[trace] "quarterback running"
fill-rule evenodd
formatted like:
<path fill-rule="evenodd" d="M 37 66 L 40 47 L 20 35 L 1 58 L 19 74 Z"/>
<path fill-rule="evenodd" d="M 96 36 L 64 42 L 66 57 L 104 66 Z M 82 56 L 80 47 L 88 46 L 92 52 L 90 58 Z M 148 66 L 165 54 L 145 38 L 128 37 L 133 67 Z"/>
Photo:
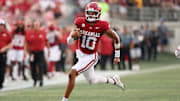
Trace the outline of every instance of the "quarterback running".
<path fill-rule="evenodd" d="M 94 71 L 94 66 L 97 64 L 98 60 L 98 56 L 97 52 L 98 46 L 98 42 L 103 34 L 105 34 L 112 38 L 114 40 L 115 54 L 114 62 L 116 65 L 119 61 L 120 63 L 120 41 L 118 36 L 116 32 L 112 30 L 109 26 L 109 23 L 106 21 L 102 21 L 99 19 L 101 14 L 101 9 L 99 5 L 95 2 L 91 2 L 86 6 L 85 13 L 85 17 L 80 17 L 76 18 L 74 22 L 75 26 L 71 33 L 67 39 L 67 43 L 71 45 L 76 38 L 78 41 L 78 48 L 76 51 L 76 55 L 78 59 L 78 62 L 74 65 L 69 73 L 69 79 L 64 96 L 62 99 L 62 101 L 68 101 L 68 99 L 75 85 L 75 79 L 78 75 L 83 74 L 84 76 L 90 84 L 104 83 L 111 84 L 115 85 L 123 89 L 125 88 L 124 84 L 121 82 L 119 76 L 116 75 L 112 77 L 108 78 L 101 76 L 96 75 Z"/>

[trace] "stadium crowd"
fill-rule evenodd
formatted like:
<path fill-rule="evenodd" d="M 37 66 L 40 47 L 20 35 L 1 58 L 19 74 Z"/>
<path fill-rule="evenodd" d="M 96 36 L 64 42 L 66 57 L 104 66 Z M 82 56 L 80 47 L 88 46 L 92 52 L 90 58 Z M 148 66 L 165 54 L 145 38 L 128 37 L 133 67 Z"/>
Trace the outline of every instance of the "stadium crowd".
<path fill-rule="evenodd" d="M 26 80 L 30 79 L 29 74 L 31 75 L 34 81 L 34 86 L 36 86 L 38 81 L 40 86 L 43 86 L 43 75 L 50 79 L 54 76 L 56 71 L 61 71 L 66 73 L 66 68 L 69 67 L 77 62 L 75 51 L 77 48 L 77 42 L 74 42 L 73 45 L 69 46 L 66 41 L 69 34 L 73 26 L 71 24 L 60 28 L 61 23 L 59 20 L 67 16 L 65 12 L 63 12 L 65 1 L 63 0 L 1 0 L 0 3 L 0 67 L 0 89 L 3 88 L 3 83 L 4 79 L 9 80 L 16 81 L 17 79 L 21 79 Z M 126 68 L 125 62 L 128 60 L 129 66 L 129 70 L 139 69 L 139 63 L 140 59 L 149 61 L 157 59 L 157 47 L 160 45 L 163 52 L 168 43 L 168 28 L 164 24 L 161 18 L 161 24 L 157 27 L 153 27 L 148 24 L 139 26 L 124 26 L 121 30 L 118 26 L 114 27 L 114 30 L 119 33 L 119 36 L 121 40 L 121 62 L 117 66 L 119 70 L 125 70 Z M 101 70 L 107 70 L 106 66 L 109 59 L 113 71 L 116 67 L 113 63 L 113 42 L 111 39 L 104 35 L 101 39 L 98 51 L 100 55 L 99 61 L 100 61 L 99 65 Z M 127 0 L 129 2 L 124 2 L 125 0 L 105 0 L 112 8 L 112 5 L 120 3 L 120 6 L 125 5 L 131 6 L 134 5 L 139 7 L 138 1 L 142 0 Z M 86 5 L 81 2 L 86 0 L 78 0 L 77 3 L 81 8 L 75 10 L 76 16 L 83 16 L 82 9 Z M 17 72 L 18 76 L 14 78 L 14 73 L 12 72 Z M 19 68 L 15 71 L 13 71 L 15 66 Z M 160 0 L 151 0 L 152 2 L 155 1 L 162 1 Z M 7 35 L 9 39 L 4 39 Z M 172 0 L 164 0 L 169 2 Z M 93 1 L 100 1 L 98 0 L 92 0 Z M 91 0 L 87 0 L 89 3 Z"/>
<path fill-rule="evenodd" d="M 175 18 L 173 19 L 177 19 L 178 12 L 180 11 L 180 1 L 178 0 L 76 0 L 78 1 L 77 4 L 79 8 L 79 12 L 76 14 L 79 15 L 83 14 L 82 11 L 84 11 L 84 7 L 88 2 L 93 1 L 98 2 L 102 1 L 106 1 L 105 3 L 101 3 L 101 4 L 105 10 L 105 11 L 109 10 L 110 12 L 110 16 L 116 18 L 121 17 L 121 19 L 128 19 L 129 16 L 133 14 L 128 15 L 130 14 L 127 13 L 133 10 L 131 9 L 136 9 L 138 11 L 142 9 L 144 7 L 148 8 L 149 6 L 151 10 L 152 6 L 154 8 L 158 8 L 162 9 L 161 12 L 161 13 L 166 14 L 162 16 L 167 16 L 171 15 Z"/>

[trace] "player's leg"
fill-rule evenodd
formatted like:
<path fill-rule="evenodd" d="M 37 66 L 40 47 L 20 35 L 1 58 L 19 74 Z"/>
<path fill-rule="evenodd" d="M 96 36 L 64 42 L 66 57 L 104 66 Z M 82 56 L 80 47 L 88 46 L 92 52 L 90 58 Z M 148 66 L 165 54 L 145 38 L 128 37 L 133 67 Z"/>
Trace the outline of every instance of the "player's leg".
<path fill-rule="evenodd" d="M 85 59 L 79 59 L 77 63 L 77 64 L 74 65 L 68 75 L 68 83 L 66 87 L 65 93 L 63 98 L 62 101 L 67 101 L 70 96 L 71 93 L 75 85 L 75 80 L 78 74 L 79 74 L 81 73 L 77 71 L 80 71 L 83 66 L 84 68 L 85 63 L 84 65 L 83 62 L 86 63 L 85 61 L 81 61 L 83 60 L 87 60 Z"/>
<path fill-rule="evenodd" d="M 69 97 L 75 85 L 75 81 L 76 77 L 78 74 L 78 72 L 74 69 L 72 69 L 69 73 L 68 78 L 69 76 L 68 80 L 69 78 L 68 83 L 66 87 L 66 90 L 64 95 L 64 99 L 63 97 L 62 101 L 67 101 L 67 100 Z"/>
<path fill-rule="evenodd" d="M 55 74 L 54 75 L 55 69 L 55 62 L 59 61 L 60 60 L 61 52 L 59 49 L 58 45 L 57 45 L 50 47 L 50 56 L 48 58 L 49 63 L 48 68 L 48 77 L 50 78 L 54 76 Z"/>
<path fill-rule="evenodd" d="M 18 61 L 18 76 L 20 77 L 22 72 L 23 62 L 24 54 L 24 50 L 17 50 L 16 60 Z"/>
<path fill-rule="evenodd" d="M 54 66 L 54 62 L 53 61 L 49 61 L 48 66 L 48 76 L 49 78 L 53 77 Z"/>
<path fill-rule="evenodd" d="M 109 84 L 116 85 L 123 89 L 125 88 L 124 84 L 120 81 L 120 78 L 116 75 L 112 77 L 108 77 L 108 78 L 103 76 L 97 75 L 96 75 L 94 71 L 94 67 L 89 68 L 87 71 L 86 70 L 83 74 L 90 84 L 94 84 L 103 83 Z"/>
<path fill-rule="evenodd" d="M 98 58 L 94 55 L 95 54 L 91 55 L 84 54 L 78 50 L 76 52 L 78 59 L 77 65 L 76 63 L 72 68 L 72 69 L 69 73 L 69 78 L 65 93 L 63 98 L 62 101 L 67 101 L 75 85 L 75 79 L 77 76 L 78 75 L 83 72 L 87 70 L 91 67 L 91 65 L 95 63 L 95 60 Z"/>
<path fill-rule="evenodd" d="M 24 58 L 23 61 L 22 73 L 23 77 L 24 80 L 28 80 L 27 76 L 26 75 L 26 71 L 27 71 L 31 70 L 26 68 L 26 67 L 30 67 L 30 60 L 29 62 L 30 58 L 28 53 Z"/>
<path fill-rule="evenodd" d="M 13 81 L 16 80 L 13 75 L 13 67 L 15 66 L 16 62 L 15 61 L 11 61 L 9 62 L 11 63 L 6 66 L 9 68 L 9 74 L 11 78 Z"/>
<path fill-rule="evenodd" d="M 107 81 L 108 81 L 106 77 L 96 75 L 94 71 L 94 67 L 92 67 L 87 70 L 88 71 L 83 72 L 84 77 L 85 77 L 89 84 L 93 84 L 102 83 L 107 83 Z"/>
<path fill-rule="evenodd" d="M 17 51 L 13 49 L 9 51 L 8 55 L 9 61 L 8 65 L 9 71 L 10 76 L 13 81 L 16 80 L 13 75 L 13 68 L 16 64 L 16 59 Z"/>
<path fill-rule="evenodd" d="M 52 74 L 54 66 L 54 60 L 53 62 L 54 57 L 53 56 L 55 55 L 52 55 L 57 53 L 53 51 L 53 47 L 50 47 L 50 53 L 48 57 L 48 53 L 49 52 L 45 52 L 47 56 L 48 64 L 48 74 L 47 74 L 49 79 L 50 78 L 52 77 Z M 47 49 L 45 50 L 47 51 Z"/>
<path fill-rule="evenodd" d="M 23 80 L 27 81 L 28 79 L 25 72 L 26 72 L 26 67 L 25 60 L 23 60 L 22 65 L 22 72 Z"/>

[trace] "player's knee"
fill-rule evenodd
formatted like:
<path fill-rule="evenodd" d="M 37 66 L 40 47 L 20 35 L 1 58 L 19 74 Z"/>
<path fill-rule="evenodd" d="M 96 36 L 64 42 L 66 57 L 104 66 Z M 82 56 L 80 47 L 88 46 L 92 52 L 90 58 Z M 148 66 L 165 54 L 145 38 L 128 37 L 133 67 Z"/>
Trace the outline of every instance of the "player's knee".
<path fill-rule="evenodd" d="M 68 75 L 68 76 L 70 80 L 73 76 L 73 73 L 70 72 Z"/>
<path fill-rule="evenodd" d="M 22 66 L 24 65 L 20 62 L 18 62 L 19 67 L 20 66 Z"/>
<path fill-rule="evenodd" d="M 11 64 L 13 66 L 17 63 L 14 61 L 12 61 Z"/>
<path fill-rule="evenodd" d="M 71 70 L 68 75 L 69 77 L 69 79 L 75 78 L 77 75 L 77 71 L 75 70 Z"/>

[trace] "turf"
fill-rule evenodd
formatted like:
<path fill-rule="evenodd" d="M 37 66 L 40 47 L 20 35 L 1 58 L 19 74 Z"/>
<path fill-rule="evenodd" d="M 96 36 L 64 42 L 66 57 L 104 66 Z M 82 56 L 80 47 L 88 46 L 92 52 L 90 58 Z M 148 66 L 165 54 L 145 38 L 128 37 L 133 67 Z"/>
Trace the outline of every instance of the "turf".
<path fill-rule="evenodd" d="M 148 60 L 142 61 L 140 61 L 140 65 L 142 69 L 146 69 L 153 68 L 161 67 L 173 64 L 180 64 L 180 59 L 177 59 L 174 54 L 170 53 L 160 53 L 162 54 L 158 54 L 157 59 L 156 61 L 150 60 L 152 61 L 146 61 Z"/>
<path fill-rule="evenodd" d="M 125 92 L 114 86 L 110 85 L 103 84 L 103 85 L 99 84 L 95 85 L 90 85 L 86 83 L 81 83 L 77 84 L 75 88 L 69 101 L 180 101 L 180 95 L 179 97 L 180 91 L 180 79 L 179 81 L 180 73 L 180 69 L 176 69 L 172 70 L 158 72 L 145 74 L 140 74 L 123 77 L 121 80 L 125 82 L 128 89 Z M 0 93 L 0 101 L 61 101 L 61 96 L 62 98 L 65 89 L 65 85 L 56 85 L 54 86 L 50 86 L 42 88 L 32 88 L 20 90 L 3 92 Z"/>
<path fill-rule="evenodd" d="M 170 53 L 159 53 L 157 56 L 157 58 L 155 62 L 154 60 L 148 61 L 147 59 L 143 60 L 140 60 L 140 65 L 141 69 L 147 69 L 161 67 L 174 64 L 180 64 L 180 59 L 177 59 L 174 54 Z M 107 67 L 107 70 L 111 70 L 111 66 L 109 62 L 106 67 Z M 96 70 L 99 70 L 100 68 L 98 64 Z M 118 67 L 116 66 L 118 65 L 115 65 L 115 69 L 116 71 Z M 128 70 L 128 63 L 126 67 Z"/>

